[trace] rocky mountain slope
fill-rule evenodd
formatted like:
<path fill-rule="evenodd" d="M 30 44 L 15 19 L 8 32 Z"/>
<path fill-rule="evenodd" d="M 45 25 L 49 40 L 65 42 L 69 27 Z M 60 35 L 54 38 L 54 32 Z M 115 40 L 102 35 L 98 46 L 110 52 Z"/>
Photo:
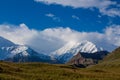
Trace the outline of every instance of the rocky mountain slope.
<path fill-rule="evenodd" d="M 96 52 L 92 54 L 88 53 L 84 53 L 78 52 L 77 56 L 76 54 L 72 59 L 69 59 L 71 60 L 66 63 L 76 65 L 81 65 L 85 67 L 91 65 L 97 64 L 99 60 L 101 60 L 109 53 L 106 51 L 99 51 L 101 52 Z"/>

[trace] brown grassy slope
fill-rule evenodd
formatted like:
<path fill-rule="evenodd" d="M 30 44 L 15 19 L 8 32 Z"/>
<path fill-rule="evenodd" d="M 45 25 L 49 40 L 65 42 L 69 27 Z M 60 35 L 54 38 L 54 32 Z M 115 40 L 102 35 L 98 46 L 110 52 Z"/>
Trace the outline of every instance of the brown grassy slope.
<path fill-rule="evenodd" d="M 120 59 L 120 47 L 118 48 L 111 53 L 107 56 L 105 57 L 103 61 L 112 61 Z"/>
<path fill-rule="evenodd" d="M 92 67 L 93 68 L 97 68 L 110 69 L 108 70 L 112 69 L 110 70 L 115 72 L 118 71 L 116 72 L 120 72 L 120 47 L 116 49 L 114 51 L 108 55 L 98 64 Z M 116 70 L 117 71 L 115 71 L 115 70 Z"/>
<path fill-rule="evenodd" d="M 57 64 L 55 65 L 43 63 L 14 63 L 4 62 L 0 62 L 0 80 L 120 80 L 120 74 L 118 70 L 117 73 L 115 69 L 111 71 L 112 70 L 107 69 L 97 68 L 78 68 L 68 65 L 59 65 L 61 64 L 57 65 Z M 120 68 L 119 69 L 120 71 Z"/>

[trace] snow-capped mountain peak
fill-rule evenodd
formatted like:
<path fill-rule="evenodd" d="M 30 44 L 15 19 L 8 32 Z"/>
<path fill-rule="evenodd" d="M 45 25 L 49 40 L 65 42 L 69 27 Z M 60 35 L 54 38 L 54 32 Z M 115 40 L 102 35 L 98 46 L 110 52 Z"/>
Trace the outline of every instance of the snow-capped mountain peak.
<path fill-rule="evenodd" d="M 61 48 L 52 53 L 52 55 L 61 55 L 65 53 L 69 50 L 72 49 L 72 48 L 78 46 L 76 45 L 80 45 L 78 44 L 80 43 L 70 42 L 68 43 Z"/>
<path fill-rule="evenodd" d="M 93 53 L 103 50 L 99 48 L 96 46 L 96 45 L 89 41 L 85 40 L 86 41 L 78 42 L 70 42 L 65 45 L 61 48 L 52 53 L 52 55 L 61 55 L 69 52 L 70 53 L 74 53 L 75 55 L 75 52 L 80 52 L 89 53 Z"/>
<path fill-rule="evenodd" d="M 95 44 L 91 42 L 86 40 L 87 41 L 84 41 L 80 43 L 79 44 L 77 47 L 74 47 L 81 50 L 78 52 L 90 53 L 94 53 L 100 51 L 100 47 L 99 49 Z"/>
<path fill-rule="evenodd" d="M 52 51 L 52 56 L 56 57 L 58 60 L 64 60 L 61 62 L 66 62 L 67 61 L 77 54 L 78 52 L 87 53 L 93 53 L 98 52 L 104 50 L 100 48 L 99 48 L 93 43 L 89 41 L 85 40 L 86 41 L 78 42 L 70 42 L 65 45 L 61 48 L 53 52 Z"/>

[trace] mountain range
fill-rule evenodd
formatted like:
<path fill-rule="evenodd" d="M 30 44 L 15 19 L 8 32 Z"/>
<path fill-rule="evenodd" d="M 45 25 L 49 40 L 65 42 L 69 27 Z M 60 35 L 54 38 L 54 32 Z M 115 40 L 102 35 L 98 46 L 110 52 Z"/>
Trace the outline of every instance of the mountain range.
<path fill-rule="evenodd" d="M 33 62 L 27 63 L 16 63 L 10 62 L 0 61 L 0 79 L 3 80 L 119 80 L 120 78 L 120 48 L 117 48 L 117 49 L 110 53 L 102 60 L 97 64 L 96 65 L 88 66 L 89 67 L 82 69 L 77 67 L 79 66 L 84 67 L 84 66 L 79 64 L 79 65 L 56 64 L 52 64 L 36 62 L 34 64 Z M 79 53 L 78 56 L 74 59 L 79 59 L 80 55 L 81 55 L 81 57 L 85 57 L 82 53 L 82 55 Z M 93 61 L 89 59 L 85 59 L 87 60 L 87 62 L 83 64 L 85 64 L 89 62 L 91 62 Z M 80 61 L 83 62 L 84 62 L 84 60 Z M 89 58 L 90 57 L 86 57 L 87 58 Z M 95 57 L 94 59 L 96 59 Z"/>
<path fill-rule="evenodd" d="M 102 59 L 109 53 L 106 51 L 102 48 L 97 46 L 93 43 L 89 41 L 85 40 L 87 41 L 77 42 L 70 42 L 59 49 L 52 52 L 50 52 L 50 55 L 46 55 L 39 52 L 37 52 L 28 46 L 24 45 L 20 45 L 16 44 L 15 43 L 8 40 L 2 37 L 0 37 L 0 60 L 2 60 L 14 62 L 40 62 L 57 63 L 69 63 L 74 64 L 72 63 L 77 64 L 84 64 L 82 63 L 80 63 L 81 57 L 84 63 L 89 63 L 87 62 L 90 60 L 92 61 L 91 65 L 92 64 L 99 62 L 97 61 Z M 78 59 L 79 61 L 76 63 L 75 63 Z M 87 65 L 89 64 L 85 64 Z"/>
<path fill-rule="evenodd" d="M 32 49 L 27 46 L 23 45 L 19 45 L 15 44 L 12 42 L 2 37 L 0 37 L 0 60 L 10 61 L 15 62 L 38 62 L 43 61 L 41 62 L 46 62 L 50 61 L 50 57 L 46 55 L 38 53 Z"/>

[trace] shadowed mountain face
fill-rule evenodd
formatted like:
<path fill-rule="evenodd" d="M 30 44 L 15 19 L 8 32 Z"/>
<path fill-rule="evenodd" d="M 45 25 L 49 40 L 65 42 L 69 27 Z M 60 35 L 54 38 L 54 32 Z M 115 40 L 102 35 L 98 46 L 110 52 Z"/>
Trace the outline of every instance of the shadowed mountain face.
<path fill-rule="evenodd" d="M 82 53 L 80 52 L 76 55 L 69 61 L 67 62 L 68 64 L 81 65 L 87 66 L 90 65 L 97 64 L 99 60 L 101 60 L 109 53 L 106 51 L 99 51 L 101 52 L 92 53 L 94 54 L 88 53 Z"/>
<path fill-rule="evenodd" d="M 16 45 L 12 42 L 2 37 L 0 37 L 0 47 L 6 47 L 10 46 L 14 46 Z"/>

